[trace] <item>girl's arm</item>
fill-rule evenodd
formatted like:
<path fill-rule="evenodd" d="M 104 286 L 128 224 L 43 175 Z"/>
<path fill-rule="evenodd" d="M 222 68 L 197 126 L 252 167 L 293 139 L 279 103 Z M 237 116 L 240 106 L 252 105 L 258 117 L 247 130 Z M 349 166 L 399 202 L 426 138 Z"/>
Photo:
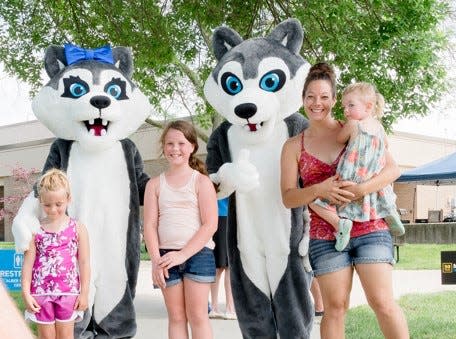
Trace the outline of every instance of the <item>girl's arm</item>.
<path fill-rule="evenodd" d="M 212 182 L 206 175 L 199 175 L 197 185 L 198 202 L 201 221 L 201 227 L 180 251 L 169 252 L 160 259 L 160 265 L 164 268 L 169 268 L 182 263 L 199 251 L 208 243 L 217 229 L 218 219 L 217 199 L 215 190 Z"/>
<path fill-rule="evenodd" d="M 24 252 L 24 256 L 21 277 L 22 296 L 25 305 L 28 311 L 33 312 L 38 312 L 40 309 L 40 307 L 34 298 L 30 293 L 31 289 L 32 270 L 36 255 L 35 236 L 33 235 L 27 250 Z"/>
<path fill-rule="evenodd" d="M 78 262 L 80 278 L 80 294 L 75 304 L 74 309 L 81 311 L 85 311 L 88 306 L 88 300 L 90 281 L 90 253 L 89 240 L 88 233 L 86 227 L 82 224 L 77 224 L 78 239 L 79 243 L 78 248 Z"/>
<path fill-rule="evenodd" d="M 281 185 L 282 201 L 286 208 L 294 208 L 309 204 L 318 198 L 324 198 L 333 203 L 341 203 L 350 202 L 351 200 L 346 198 L 352 196 L 352 193 L 346 191 L 339 188 L 343 183 L 336 181 L 336 176 L 331 177 L 320 183 L 301 188 L 296 187 L 299 175 L 299 171 L 298 164 L 301 145 L 298 138 L 292 138 L 285 143 L 282 150 L 281 159 Z"/>
<path fill-rule="evenodd" d="M 154 284 L 164 288 L 166 285 L 164 276 L 169 274 L 166 272 L 159 266 L 160 255 L 159 251 L 158 230 L 158 217 L 159 213 L 158 204 L 158 199 L 159 177 L 154 178 L 149 180 L 145 188 L 144 203 L 144 238 L 149 256 L 152 264 L 152 277 Z"/>
<path fill-rule="evenodd" d="M 397 165 L 389 151 L 385 149 L 385 155 L 386 163 L 384 167 L 379 174 L 373 177 L 365 182 L 347 187 L 349 186 L 343 188 L 353 193 L 355 197 L 351 200 L 356 200 L 366 195 L 380 190 L 390 184 L 394 182 L 400 175 L 400 171 Z"/>
<path fill-rule="evenodd" d="M 352 120 L 348 120 L 344 125 L 338 134 L 336 139 L 338 143 L 343 144 L 347 143 L 348 141 L 351 137 L 357 131 L 358 121 Z"/>

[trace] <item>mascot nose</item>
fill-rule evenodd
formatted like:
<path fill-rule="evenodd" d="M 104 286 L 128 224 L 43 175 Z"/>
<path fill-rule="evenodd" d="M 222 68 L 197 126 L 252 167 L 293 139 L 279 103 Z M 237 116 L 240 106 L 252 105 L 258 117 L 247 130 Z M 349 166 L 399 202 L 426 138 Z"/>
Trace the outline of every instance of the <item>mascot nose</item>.
<path fill-rule="evenodd" d="M 254 115 L 257 111 L 257 107 L 255 104 L 251 103 L 244 103 L 235 107 L 234 111 L 237 116 L 244 119 L 248 119 Z"/>
<path fill-rule="evenodd" d="M 111 101 L 109 97 L 103 96 L 99 95 L 101 96 L 95 96 L 90 99 L 90 104 L 99 109 L 101 109 L 105 108 L 109 106 Z"/>

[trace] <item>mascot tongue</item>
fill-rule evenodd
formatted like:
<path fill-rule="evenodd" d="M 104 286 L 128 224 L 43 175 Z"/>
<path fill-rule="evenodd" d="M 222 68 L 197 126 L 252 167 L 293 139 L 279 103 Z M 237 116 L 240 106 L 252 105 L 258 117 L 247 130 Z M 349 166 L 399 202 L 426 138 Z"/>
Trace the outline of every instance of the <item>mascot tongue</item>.
<path fill-rule="evenodd" d="M 94 135 L 97 136 L 101 136 L 102 130 L 106 129 L 105 128 L 102 124 L 94 124 L 90 126 L 90 130 L 92 130 L 94 131 Z"/>
<path fill-rule="evenodd" d="M 248 128 L 249 126 L 250 131 L 255 132 L 253 131 L 257 131 L 257 129 L 256 124 L 254 124 L 248 123 Z"/>

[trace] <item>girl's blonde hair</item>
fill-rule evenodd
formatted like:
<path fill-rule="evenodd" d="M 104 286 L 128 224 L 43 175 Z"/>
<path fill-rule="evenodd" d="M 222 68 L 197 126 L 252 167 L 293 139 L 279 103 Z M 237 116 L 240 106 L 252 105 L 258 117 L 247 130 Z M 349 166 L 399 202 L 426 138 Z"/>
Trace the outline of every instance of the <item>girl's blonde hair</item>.
<path fill-rule="evenodd" d="M 373 110 L 372 115 L 378 119 L 382 117 L 385 105 L 385 101 L 383 95 L 377 91 L 376 87 L 372 84 L 364 82 L 359 82 L 348 85 L 343 91 L 342 96 L 343 97 L 348 94 L 355 92 L 359 94 L 364 102 L 371 102 Z"/>
<path fill-rule="evenodd" d="M 184 136 L 194 147 L 194 149 L 190 156 L 189 161 L 189 166 L 194 169 L 205 175 L 208 175 L 208 173 L 204 162 L 195 156 L 198 149 L 198 142 L 196 130 L 192 124 L 186 121 L 182 120 L 176 120 L 167 124 L 163 130 L 162 134 L 160 138 L 160 142 L 162 147 L 162 154 L 165 141 L 165 137 L 168 131 L 172 129 L 180 131 Z"/>
<path fill-rule="evenodd" d="M 56 191 L 63 188 L 66 192 L 68 197 L 70 196 L 70 186 L 69 181 L 65 173 L 58 169 L 53 168 L 44 173 L 41 177 L 38 183 L 37 188 L 38 196 L 45 192 Z"/>

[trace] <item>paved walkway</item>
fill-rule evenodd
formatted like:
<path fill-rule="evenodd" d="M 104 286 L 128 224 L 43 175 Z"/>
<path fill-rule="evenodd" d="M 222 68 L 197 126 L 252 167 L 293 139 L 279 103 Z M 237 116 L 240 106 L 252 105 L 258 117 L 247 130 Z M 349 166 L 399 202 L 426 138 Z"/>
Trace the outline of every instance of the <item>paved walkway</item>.
<path fill-rule="evenodd" d="M 138 329 L 135 339 L 147 339 L 152 338 L 163 339 L 167 338 L 167 317 L 166 310 L 160 290 L 152 288 L 151 277 L 151 269 L 150 262 L 142 260 L 140 268 L 135 302 L 137 315 Z M 393 271 L 393 285 L 395 299 L 405 294 L 416 293 L 429 293 L 447 290 L 456 291 L 456 285 L 441 285 L 441 274 L 439 270 L 424 270 L 420 271 L 400 270 Z M 211 320 L 215 339 L 238 339 L 242 338 L 237 321 L 229 320 L 215 320 Z M 350 302 L 350 308 L 367 303 L 366 299 L 363 293 L 358 277 L 355 274 Z M 312 334 L 311 339 L 319 339 L 319 325 L 316 321 Z M 223 301 L 225 297 L 222 295 L 218 298 Z M 220 292 L 223 293 L 223 287 Z"/>

